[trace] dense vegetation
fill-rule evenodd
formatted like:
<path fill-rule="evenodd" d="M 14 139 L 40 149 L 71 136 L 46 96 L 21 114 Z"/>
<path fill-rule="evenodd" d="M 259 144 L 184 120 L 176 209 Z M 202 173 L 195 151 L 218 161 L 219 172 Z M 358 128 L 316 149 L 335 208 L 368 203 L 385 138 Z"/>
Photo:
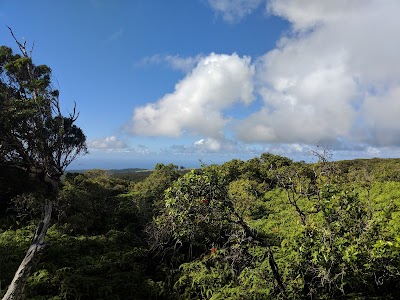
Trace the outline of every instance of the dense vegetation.
<path fill-rule="evenodd" d="M 400 212 L 400 159 L 378 159 L 329 162 L 321 155 L 319 163 L 294 162 L 287 158 L 266 153 L 249 161 L 233 160 L 222 165 L 204 166 L 200 169 L 182 171 L 177 166 L 158 164 L 152 172 L 135 181 L 134 172 L 126 176 L 96 169 L 83 173 L 69 173 L 65 176 L 59 196 L 55 204 L 55 217 L 47 235 L 50 245 L 28 281 L 26 299 L 398 299 L 400 282 Z M 0 280 L 3 289 L 9 284 L 32 238 L 35 226 L 41 215 L 41 209 L 35 206 L 35 198 L 40 197 L 37 184 L 11 169 L 4 168 L 0 173 L 0 254 Z"/>

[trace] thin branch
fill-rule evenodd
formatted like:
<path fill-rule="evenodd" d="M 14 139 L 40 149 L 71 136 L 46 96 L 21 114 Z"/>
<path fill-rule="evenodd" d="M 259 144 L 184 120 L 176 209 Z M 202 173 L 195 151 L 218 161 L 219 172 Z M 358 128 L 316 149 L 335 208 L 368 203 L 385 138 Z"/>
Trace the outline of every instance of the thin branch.
<path fill-rule="evenodd" d="M 77 114 L 76 109 L 76 103 L 74 100 L 74 104 L 73 113 L 69 113 L 69 116 L 72 122 L 74 123 L 78 118 L 80 113 L 78 112 Z"/>
<path fill-rule="evenodd" d="M 26 47 L 26 41 L 25 39 L 24 44 L 21 44 L 15 36 L 11 28 L 12 27 L 7 26 L 11 34 L 18 46 L 20 50 L 25 57 L 31 57 L 27 54 Z"/>

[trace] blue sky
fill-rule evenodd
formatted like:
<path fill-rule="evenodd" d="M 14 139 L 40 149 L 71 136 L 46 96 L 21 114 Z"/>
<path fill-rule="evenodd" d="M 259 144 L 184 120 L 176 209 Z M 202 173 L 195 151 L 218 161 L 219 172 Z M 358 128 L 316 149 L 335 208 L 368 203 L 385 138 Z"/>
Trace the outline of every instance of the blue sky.
<path fill-rule="evenodd" d="M 120 168 L 139 167 L 152 168 L 157 162 L 172 163 L 189 167 L 198 166 L 200 160 L 207 164 L 224 162 L 233 158 L 247 159 L 268 151 L 298 159 L 310 160 L 309 151 L 322 144 L 332 150 L 335 159 L 366 157 L 398 157 L 400 141 L 400 61 L 397 56 L 400 51 L 400 2 L 396 0 L 325 0 L 154 0 L 114 1 L 110 0 L 38 1 L 0 0 L 0 37 L 2 44 L 15 47 L 6 25 L 11 27 L 17 37 L 26 39 L 28 44 L 34 43 L 33 58 L 37 64 L 48 64 L 53 70 L 53 83 L 61 92 L 60 100 L 65 112 L 72 109 L 75 100 L 80 113 L 79 124 L 87 135 L 90 154 L 77 160 L 71 168 Z"/>

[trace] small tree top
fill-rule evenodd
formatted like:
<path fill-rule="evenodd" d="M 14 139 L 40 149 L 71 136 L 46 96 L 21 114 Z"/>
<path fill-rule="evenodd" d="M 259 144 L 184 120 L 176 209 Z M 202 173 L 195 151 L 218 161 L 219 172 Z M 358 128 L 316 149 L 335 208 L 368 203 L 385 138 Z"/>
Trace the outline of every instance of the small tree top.
<path fill-rule="evenodd" d="M 51 86 L 51 69 L 45 65 L 36 65 L 32 62 L 31 53 L 26 50 L 26 43 L 22 44 L 16 40 L 10 28 L 11 32 L 22 54 L 14 54 L 11 48 L 4 46 L 0 46 L 0 164 L 22 169 L 32 174 L 39 175 L 53 179 L 58 180 L 68 165 L 81 154 L 87 153 L 86 138 L 82 130 L 74 124 L 78 116 L 74 107 L 73 112 L 67 116 L 62 115 L 59 102 L 59 91 Z"/>

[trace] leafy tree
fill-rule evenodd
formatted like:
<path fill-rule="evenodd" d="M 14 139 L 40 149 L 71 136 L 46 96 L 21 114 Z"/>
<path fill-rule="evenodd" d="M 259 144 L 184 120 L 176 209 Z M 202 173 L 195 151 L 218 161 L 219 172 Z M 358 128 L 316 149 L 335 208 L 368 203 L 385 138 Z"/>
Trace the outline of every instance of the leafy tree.
<path fill-rule="evenodd" d="M 166 268 L 166 276 L 173 282 L 176 293 L 173 297 L 180 297 L 187 299 L 209 298 L 213 295 L 218 295 L 224 298 L 223 291 L 229 293 L 234 292 L 229 288 L 233 283 L 238 284 L 243 278 L 239 275 L 256 269 L 263 260 L 269 268 L 264 268 L 265 272 L 258 277 L 260 281 L 269 286 L 268 291 L 278 297 L 286 298 L 284 288 L 268 237 L 250 227 L 244 218 L 253 212 L 248 208 L 250 203 L 239 204 L 245 193 L 254 193 L 259 185 L 248 180 L 238 181 L 237 185 L 229 186 L 229 181 L 220 174 L 225 172 L 217 166 L 211 166 L 198 170 L 193 170 L 177 180 L 165 193 L 165 205 L 160 215 L 155 218 L 150 230 L 153 251 L 163 258 L 162 266 Z"/>
<path fill-rule="evenodd" d="M 171 184 L 181 176 L 181 174 L 178 170 L 178 166 L 173 164 L 166 165 L 158 162 L 155 167 L 153 172 L 146 178 L 133 186 L 128 194 L 133 198 L 136 203 L 136 205 L 141 212 L 143 221 L 147 224 L 151 217 L 159 211 L 164 205 L 164 191 L 171 186 Z"/>
<path fill-rule="evenodd" d="M 374 201 L 369 198 L 378 196 L 370 192 L 371 186 L 370 177 L 364 167 L 355 172 L 350 164 L 346 167 L 342 164 L 331 162 L 324 158 L 316 164 L 310 166 L 295 164 L 290 167 L 278 169 L 276 173 L 280 187 L 282 187 L 286 195 L 286 203 L 297 212 L 300 222 L 296 234 L 289 235 L 281 242 L 285 245 L 283 249 L 283 257 L 292 257 L 290 264 L 285 267 L 286 283 L 293 294 L 299 296 L 303 293 L 303 298 L 332 299 L 346 298 L 350 295 L 379 295 L 380 291 L 385 290 L 386 296 L 392 293 L 387 287 L 391 284 L 397 284 L 396 274 L 398 263 L 398 241 L 385 232 L 390 220 L 390 214 L 393 208 L 388 200 L 380 207 L 374 203 L 375 210 L 371 206 Z M 365 193 L 365 197 L 360 196 L 360 192 Z"/>
<path fill-rule="evenodd" d="M 75 109 L 69 116 L 62 116 L 59 101 L 59 91 L 53 88 L 51 84 L 51 69 L 45 65 L 35 65 L 32 60 L 32 51 L 28 52 L 25 41 L 22 45 L 10 30 L 22 54 L 14 54 L 11 48 L 4 46 L 0 46 L 0 165 L 21 170 L 43 183 L 45 196 L 37 201 L 37 206 L 44 206 L 43 215 L 34 235 L 32 242 L 3 299 L 21 299 L 26 281 L 32 269 L 46 246 L 44 239 L 51 220 L 53 205 L 59 191 L 60 179 L 66 167 L 78 156 L 86 152 L 85 136 L 80 128 L 74 124 L 78 116 Z"/>

